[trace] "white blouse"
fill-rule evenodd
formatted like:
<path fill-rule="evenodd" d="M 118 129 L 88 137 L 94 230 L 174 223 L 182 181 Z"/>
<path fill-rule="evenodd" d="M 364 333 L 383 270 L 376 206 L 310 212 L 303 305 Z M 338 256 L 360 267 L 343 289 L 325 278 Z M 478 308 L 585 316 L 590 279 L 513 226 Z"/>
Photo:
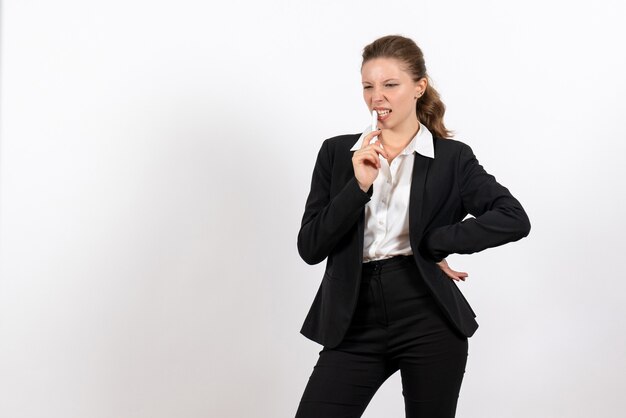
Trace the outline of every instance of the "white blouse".
<path fill-rule="evenodd" d="M 418 132 L 404 150 L 393 159 L 390 166 L 383 156 L 379 155 L 381 166 L 378 175 L 373 184 L 373 192 L 370 200 L 365 207 L 365 223 L 363 257 L 363 262 L 384 259 L 399 255 L 408 255 L 412 254 L 409 238 L 409 203 L 412 173 L 414 162 L 414 152 L 434 159 L 434 150 L 432 133 L 421 123 Z M 354 151 L 360 149 L 364 136 L 372 131 L 369 127 L 350 150 Z M 373 138 L 371 143 L 377 139 Z"/>

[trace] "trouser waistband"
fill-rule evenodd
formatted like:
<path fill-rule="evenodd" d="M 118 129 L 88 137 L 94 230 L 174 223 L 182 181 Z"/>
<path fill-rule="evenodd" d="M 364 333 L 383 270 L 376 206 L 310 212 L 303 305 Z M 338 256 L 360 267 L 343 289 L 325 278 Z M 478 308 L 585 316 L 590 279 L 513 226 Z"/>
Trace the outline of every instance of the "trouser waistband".
<path fill-rule="evenodd" d="M 370 261 L 362 264 L 362 270 L 363 274 L 370 274 L 374 272 L 378 272 L 383 270 L 390 271 L 405 267 L 412 265 L 415 265 L 414 255 L 401 255 L 385 259 L 379 260 Z"/>

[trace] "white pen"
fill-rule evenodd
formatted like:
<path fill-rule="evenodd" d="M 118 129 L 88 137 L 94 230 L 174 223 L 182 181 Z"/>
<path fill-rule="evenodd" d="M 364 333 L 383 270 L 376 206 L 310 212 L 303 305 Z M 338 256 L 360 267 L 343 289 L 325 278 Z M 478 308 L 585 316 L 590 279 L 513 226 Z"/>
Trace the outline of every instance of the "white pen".
<path fill-rule="evenodd" d="M 377 124 L 378 114 L 376 110 L 373 110 L 372 113 L 371 127 L 371 131 L 376 131 L 377 129 Z M 371 139 L 370 144 L 376 141 L 377 136 L 375 136 Z"/>
<path fill-rule="evenodd" d="M 371 127 L 371 131 L 373 131 L 377 130 L 377 123 L 378 115 L 375 109 L 374 111 L 373 109 L 372 114 Z"/>

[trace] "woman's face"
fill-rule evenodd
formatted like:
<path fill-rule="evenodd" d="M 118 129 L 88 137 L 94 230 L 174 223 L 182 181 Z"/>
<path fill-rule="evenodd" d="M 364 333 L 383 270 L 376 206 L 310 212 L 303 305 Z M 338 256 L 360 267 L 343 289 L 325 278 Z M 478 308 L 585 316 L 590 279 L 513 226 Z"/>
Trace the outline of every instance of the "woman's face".
<path fill-rule="evenodd" d="M 378 111 L 378 129 L 415 129 L 417 125 L 416 104 L 416 98 L 425 90 L 427 81 L 424 77 L 418 82 L 414 82 L 410 73 L 404 70 L 401 62 L 393 58 L 377 58 L 367 61 L 361 68 L 364 100 L 370 111 L 374 110 Z"/>

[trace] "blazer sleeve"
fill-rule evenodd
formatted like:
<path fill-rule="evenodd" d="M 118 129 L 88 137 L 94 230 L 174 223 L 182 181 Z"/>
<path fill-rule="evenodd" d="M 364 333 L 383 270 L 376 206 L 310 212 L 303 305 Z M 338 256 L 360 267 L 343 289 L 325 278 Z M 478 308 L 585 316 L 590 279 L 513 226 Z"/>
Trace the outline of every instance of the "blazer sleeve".
<path fill-rule="evenodd" d="M 362 208 L 370 200 L 372 193 L 371 186 L 367 193 L 362 191 L 354 175 L 345 183 L 335 195 L 331 197 L 331 185 L 333 181 L 332 174 L 332 150 L 329 144 L 329 140 L 325 140 L 319 151 L 313 172 L 310 191 L 306 202 L 305 209 L 297 239 L 298 252 L 303 260 L 309 264 L 316 264 L 324 260 L 343 236 L 358 220 Z"/>
<path fill-rule="evenodd" d="M 460 222 L 435 228 L 427 233 L 424 239 L 427 250 L 432 256 L 434 260 L 439 261 L 453 253 L 468 254 L 518 240 L 528 235 L 530 231 L 530 221 L 519 201 L 513 197 L 507 188 L 499 184 L 493 176 L 487 173 L 479 163 L 470 147 L 463 143 L 458 157 L 457 180 L 463 206 L 466 212 L 474 216 Z"/>

